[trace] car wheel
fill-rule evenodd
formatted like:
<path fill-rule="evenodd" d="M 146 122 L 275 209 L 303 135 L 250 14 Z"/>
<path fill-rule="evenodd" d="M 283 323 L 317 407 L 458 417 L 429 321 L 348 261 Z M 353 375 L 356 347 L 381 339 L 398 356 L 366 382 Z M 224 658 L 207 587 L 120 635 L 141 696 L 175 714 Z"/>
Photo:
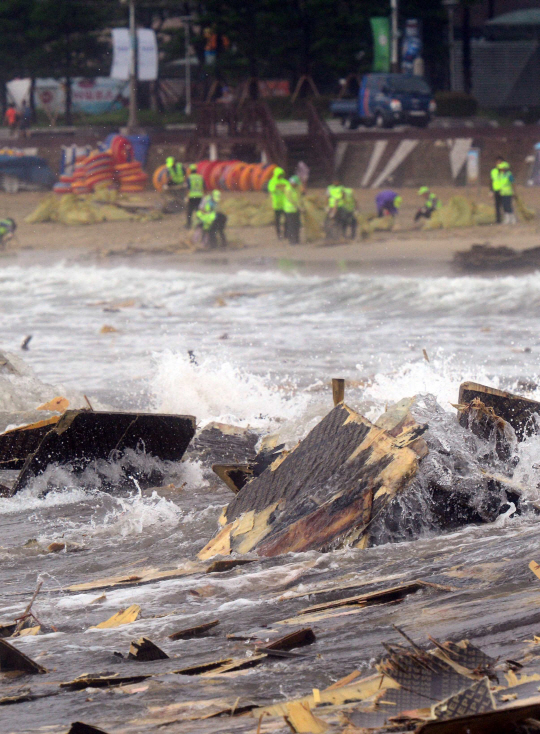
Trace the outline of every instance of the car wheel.
<path fill-rule="evenodd" d="M 355 116 L 356 117 L 351 117 L 349 120 L 349 124 L 348 126 L 350 130 L 354 130 L 358 129 L 360 123 L 359 119 Z"/>

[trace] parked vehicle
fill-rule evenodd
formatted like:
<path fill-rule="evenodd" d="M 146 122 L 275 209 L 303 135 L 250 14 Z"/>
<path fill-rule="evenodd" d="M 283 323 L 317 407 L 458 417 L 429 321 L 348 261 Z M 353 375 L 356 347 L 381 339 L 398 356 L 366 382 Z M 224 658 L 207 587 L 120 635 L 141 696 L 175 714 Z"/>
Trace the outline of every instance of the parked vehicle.
<path fill-rule="evenodd" d="M 374 73 L 363 76 L 357 99 L 344 99 L 332 101 L 330 109 L 334 117 L 340 117 L 344 125 L 355 130 L 360 124 L 382 128 L 389 128 L 399 124 L 411 124 L 426 128 L 436 108 L 431 89 L 424 78 L 411 75 L 387 73 Z"/>

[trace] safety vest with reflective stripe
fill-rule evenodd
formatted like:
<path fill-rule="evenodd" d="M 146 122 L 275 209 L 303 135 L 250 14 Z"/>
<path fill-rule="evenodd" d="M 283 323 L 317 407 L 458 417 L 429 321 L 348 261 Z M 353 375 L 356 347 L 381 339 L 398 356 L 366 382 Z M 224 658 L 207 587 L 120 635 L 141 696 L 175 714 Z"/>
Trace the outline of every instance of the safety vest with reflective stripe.
<path fill-rule="evenodd" d="M 189 198 L 201 198 L 204 194 L 204 180 L 202 174 L 192 173 L 188 177 Z"/>
<path fill-rule="evenodd" d="M 185 175 L 183 165 L 179 162 L 175 162 L 168 159 L 167 162 L 167 169 L 170 179 L 173 184 L 180 184 L 184 183 L 185 179 Z"/>

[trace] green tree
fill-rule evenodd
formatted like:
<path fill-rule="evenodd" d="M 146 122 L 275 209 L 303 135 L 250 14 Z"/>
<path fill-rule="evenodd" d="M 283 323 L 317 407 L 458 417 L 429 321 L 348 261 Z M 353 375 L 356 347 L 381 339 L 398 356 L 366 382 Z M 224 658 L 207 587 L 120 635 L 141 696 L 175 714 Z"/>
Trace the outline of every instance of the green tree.
<path fill-rule="evenodd" d="M 30 18 L 35 0 L 0 0 L 0 36 L 2 40 L 2 53 L 0 57 L 0 101 L 3 110 L 5 108 L 6 82 L 17 76 L 26 76 L 29 71 L 28 56 L 32 48 L 32 43 L 28 36 L 28 30 L 31 24 Z"/>
<path fill-rule="evenodd" d="M 32 67 L 40 70 L 41 74 L 64 79 L 66 88 L 65 122 L 70 125 L 72 121 L 72 104 L 71 81 L 74 76 L 92 76 L 109 73 L 108 63 L 104 64 L 108 43 L 100 34 L 110 17 L 111 7 L 110 3 L 90 3 L 85 0 L 34 0 L 30 16 L 31 25 L 28 31 L 28 36 L 33 43 L 34 50 L 29 56 L 29 62 Z"/>

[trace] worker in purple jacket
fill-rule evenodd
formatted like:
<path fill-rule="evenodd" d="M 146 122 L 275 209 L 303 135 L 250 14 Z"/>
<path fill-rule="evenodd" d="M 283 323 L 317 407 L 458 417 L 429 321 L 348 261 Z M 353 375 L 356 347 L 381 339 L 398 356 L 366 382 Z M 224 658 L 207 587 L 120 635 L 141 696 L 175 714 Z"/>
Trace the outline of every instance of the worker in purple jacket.
<path fill-rule="evenodd" d="M 390 216 L 396 216 L 402 203 L 402 197 L 392 190 L 382 190 L 376 197 L 375 201 L 377 209 L 377 217 Z"/>

